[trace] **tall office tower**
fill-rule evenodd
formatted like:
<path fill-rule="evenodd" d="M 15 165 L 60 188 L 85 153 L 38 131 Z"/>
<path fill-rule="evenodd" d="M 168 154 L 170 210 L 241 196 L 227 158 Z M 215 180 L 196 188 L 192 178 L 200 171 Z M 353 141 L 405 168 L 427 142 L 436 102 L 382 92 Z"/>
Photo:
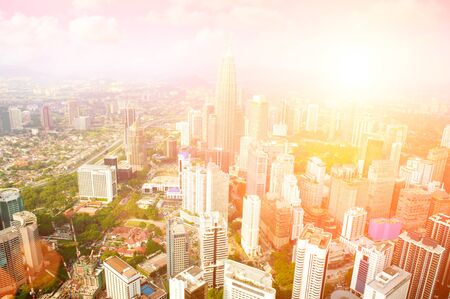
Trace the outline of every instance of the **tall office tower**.
<path fill-rule="evenodd" d="M 346 239 L 351 241 L 356 240 L 360 238 L 364 235 L 367 218 L 367 211 L 362 208 L 354 207 L 345 212 L 344 217 L 341 236 Z"/>
<path fill-rule="evenodd" d="M 433 165 L 432 177 L 432 181 L 435 181 L 442 182 L 444 174 L 448 156 L 448 149 L 442 147 L 434 148 L 429 150 L 427 157 L 427 160 L 431 161 Z"/>
<path fill-rule="evenodd" d="M 395 216 L 399 199 L 400 193 L 402 189 L 406 187 L 406 183 L 404 179 L 402 178 L 396 178 L 394 186 L 394 189 L 392 197 L 391 206 L 391 212 L 390 216 L 393 217 Z"/>
<path fill-rule="evenodd" d="M 299 206 L 294 206 L 291 210 L 292 225 L 291 228 L 291 241 L 293 241 L 297 240 L 300 235 L 301 231 L 303 230 L 304 222 L 304 209 Z"/>
<path fill-rule="evenodd" d="M 190 266 L 189 253 L 190 248 L 189 237 L 183 223 L 183 220 L 179 218 L 172 218 L 168 220 L 166 226 L 167 262 L 167 272 L 170 277 L 173 277 Z"/>
<path fill-rule="evenodd" d="M 405 271 L 398 267 L 394 266 L 390 266 L 381 272 L 376 275 L 374 279 L 366 284 L 364 295 L 363 299 L 394 299 L 407 298 L 409 288 L 411 280 L 411 274 Z"/>
<path fill-rule="evenodd" d="M 138 119 L 128 128 L 127 139 L 128 137 L 127 143 L 126 156 L 127 160 L 132 167 L 134 171 L 139 171 L 144 169 L 147 164 L 147 156 L 145 147 L 144 134 L 143 129 L 140 125 L 140 120 Z"/>
<path fill-rule="evenodd" d="M 201 166 L 197 165 L 193 165 L 189 162 L 182 166 L 181 184 L 182 188 L 182 205 L 183 209 L 195 214 L 199 214 L 198 212 L 202 213 L 206 208 L 206 173 L 205 169 Z"/>
<path fill-rule="evenodd" d="M 0 189 L 0 230 L 7 228 L 11 226 L 11 222 L 13 219 L 13 214 L 20 212 L 24 210 L 24 206 L 22 198 L 21 198 L 19 189 L 13 188 L 7 188 L 5 189 Z"/>
<path fill-rule="evenodd" d="M 206 169 L 207 173 L 206 198 L 206 212 L 218 211 L 223 218 L 228 222 L 228 214 L 229 192 L 230 180 L 229 175 L 221 170 L 219 166 L 211 162 L 209 162 Z"/>
<path fill-rule="evenodd" d="M 130 107 L 127 103 L 127 105 L 124 109 L 124 113 L 123 117 L 124 125 L 125 129 L 126 129 L 133 125 L 137 118 L 136 111 L 133 107 Z"/>
<path fill-rule="evenodd" d="M 431 201 L 431 193 L 417 186 L 404 189 L 400 191 L 399 201 L 397 207 L 396 217 L 402 222 L 402 226 L 404 230 L 413 231 L 425 227 L 427 219 Z"/>
<path fill-rule="evenodd" d="M 433 298 L 433 293 L 436 286 L 445 248 L 439 245 L 437 241 L 426 237 L 422 237 L 419 233 L 404 231 L 399 237 L 399 239 L 396 244 L 393 259 L 393 264 L 412 274 L 409 292 L 408 299 L 429 299 Z"/>
<path fill-rule="evenodd" d="M 262 201 L 261 214 L 260 231 L 271 244 L 274 248 L 279 249 L 289 243 L 291 237 L 292 221 L 291 217 L 292 217 L 291 207 L 288 203 L 281 199 L 276 195 L 268 192 L 266 196 Z"/>
<path fill-rule="evenodd" d="M 79 194 L 80 198 L 93 199 L 105 199 L 109 204 L 117 194 L 117 177 L 115 168 L 110 166 L 104 165 L 83 165 L 77 169 L 78 183 Z"/>
<path fill-rule="evenodd" d="M 236 92 L 236 77 L 234 59 L 229 51 L 222 59 L 218 74 L 218 77 L 216 89 L 216 102 L 215 106 L 216 110 L 216 147 L 222 148 L 223 151 L 230 153 L 231 156 L 234 156 L 236 140 L 234 140 L 235 132 L 235 122 L 236 100 L 237 95 Z"/>
<path fill-rule="evenodd" d="M 240 148 L 238 160 L 239 171 L 243 172 L 247 172 L 248 161 L 249 149 L 251 142 L 252 144 L 252 140 L 253 139 L 248 136 L 242 136 L 240 139 Z"/>
<path fill-rule="evenodd" d="M 251 143 L 249 149 L 248 159 L 247 174 L 247 180 L 246 191 L 247 195 L 257 195 L 261 198 L 264 198 L 266 191 L 267 172 L 268 166 L 268 154 L 261 149 L 257 143 Z"/>
<path fill-rule="evenodd" d="M 177 158 L 178 152 L 177 141 L 175 138 L 169 137 L 166 142 L 166 157 L 170 159 L 171 160 L 176 160 Z"/>
<path fill-rule="evenodd" d="M 267 139 L 268 135 L 268 104 L 264 96 L 259 95 L 255 95 L 249 103 L 248 116 L 249 123 L 248 124 L 248 136 L 249 136 L 259 141 Z"/>
<path fill-rule="evenodd" d="M 189 146 L 190 144 L 189 124 L 188 122 L 177 122 L 176 125 L 176 129 L 180 134 L 180 142 L 181 146 Z"/>
<path fill-rule="evenodd" d="M 261 202 L 260 198 L 256 195 L 249 195 L 244 198 L 242 214 L 241 245 L 245 253 L 250 257 L 256 256 L 259 251 L 259 231 L 261 211 Z"/>
<path fill-rule="evenodd" d="M 408 128 L 406 125 L 400 124 L 389 124 L 386 126 L 384 138 L 385 144 L 385 152 L 388 152 L 391 148 L 393 143 L 399 143 L 404 144 L 406 141 L 407 136 Z"/>
<path fill-rule="evenodd" d="M 75 100 L 69 100 L 71 101 L 67 101 L 66 106 L 67 104 L 67 113 L 68 117 L 69 125 L 73 125 L 74 119 L 79 117 L 80 116 L 79 105 L 77 101 Z"/>
<path fill-rule="evenodd" d="M 428 217 L 437 214 L 442 213 L 448 215 L 450 215 L 450 195 L 443 189 L 439 189 L 432 193 L 430 208 L 428 213 Z"/>
<path fill-rule="evenodd" d="M 73 129 L 83 131 L 90 130 L 91 126 L 91 117 L 89 116 L 79 116 L 73 120 Z"/>
<path fill-rule="evenodd" d="M 390 242 L 381 242 L 377 243 L 374 243 L 357 247 L 356 252 L 354 265 L 350 288 L 360 294 L 364 294 L 366 284 L 374 279 L 376 275 L 384 269 L 390 267 L 394 251 L 394 245 Z"/>
<path fill-rule="evenodd" d="M 303 230 L 297 242 L 294 255 L 295 261 L 295 266 L 292 299 L 317 299 L 322 298 L 325 281 L 329 248 L 332 237 L 331 233 L 325 232 L 321 229 L 315 227 L 311 224 L 307 224 Z"/>
<path fill-rule="evenodd" d="M 369 137 L 364 141 L 363 158 L 364 162 L 362 174 L 364 177 L 368 177 L 369 168 L 372 164 L 373 161 L 378 160 L 383 160 L 384 155 L 383 154 L 383 148 L 384 144 L 382 139 L 375 138 L 373 137 Z"/>
<path fill-rule="evenodd" d="M 41 124 L 42 128 L 46 131 L 48 131 L 52 129 L 52 122 L 50 113 L 49 106 L 45 105 L 41 108 Z"/>
<path fill-rule="evenodd" d="M 438 242 L 441 246 L 445 248 L 445 251 L 443 256 L 441 269 L 439 275 L 438 280 L 441 286 L 445 286 L 450 284 L 450 216 L 442 213 L 440 213 L 429 217 L 426 227 L 426 236 Z"/>
<path fill-rule="evenodd" d="M 433 162 L 419 158 L 412 158 L 408 159 L 406 165 L 401 166 L 399 172 L 399 177 L 404 179 L 406 187 L 413 184 L 426 185 L 432 180 L 433 168 Z"/>
<path fill-rule="evenodd" d="M 390 151 L 389 160 L 393 162 L 394 166 L 395 173 L 397 174 L 399 169 L 401 153 L 402 149 L 402 143 L 398 142 L 393 142 L 395 143 L 392 143 Z"/>
<path fill-rule="evenodd" d="M 199 141 L 202 140 L 203 129 L 202 128 L 203 121 L 202 118 L 202 112 L 199 110 L 190 109 L 188 113 L 188 117 L 189 129 L 190 139 Z"/>
<path fill-rule="evenodd" d="M 23 128 L 22 111 L 19 109 L 14 107 L 10 107 L 9 109 L 9 113 L 10 123 L 11 130 L 22 130 Z"/>
<path fill-rule="evenodd" d="M 326 166 L 325 164 L 320 158 L 316 157 L 312 157 L 308 160 L 306 168 L 306 173 L 307 173 L 313 176 L 317 182 L 323 182 L 326 172 Z"/>
<path fill-rule="evenodd" d="M 2 297 L 8 295 L 14 296 L 20 285 L 24 284 L 26 281 L 26 276 L 25 269 L 23 265 L 23 259 L 21 251 L 21 239 L 19 231 L 16 227 L 12 226 L 2 230 L 0 230 L 0 255 L 1 259 L 0 268 L 0 296 Z"/>
<path fill-rule="evenodd" d="M 276 295 L 276 291 L 272 286 L 272 276 L 271 274 L 253 267 L 231 260 L 225 260 L 224 294 L 223 299 L 234 299 L 238 298 L 255 299 L 275 299 Z"/>
<path fill-rule="evenodd" d="M 277 156 L 276 160 L 271 164 L 270 177 L 270 183 L 269 192 L 274 193 L 281 196 L 282 191 L 282 187 L 284 182 L 285 176 L 294 174 L 294 156 L 287 154 L 282 154 Z"/>
<path fill-rule="evenodd" d="M 21 236 L 22 244 L 21 248 L 24 256 L 24 260 L 31 274 L 32 273 L 37 273 L 42 269 L 44 260 L 43 261 L 43 257 L 39 233 L 38 230 L 37 217 L 32 213 L 27 211 L 18 212 L 13 215 L 13 221 L 12 225 L 16 226 Z"/>
<path fill-rule="evenodd" d="M 367 179 L 359 178 L 349 178 L 345 176 L 332 176 L 331 180 L 329 204 L 328 209 L 329 214 L 335 217 L 338 222 L 342 223 L 344 218 L 344 213 L 354 207 L 361 207 L 366 208 L 368 203 L 368 183 Z"/>
<path fill-rule="evenodd" d="M 11 130 L 11 125 L 9 113 L 8 109 L 5 107 L 0 107 L 0 134 L 6 134 L 10 132 Z"/>
<path fill-rule="evenodd" d="M 308 208 L 321 207 L 322 205 L 322 201 L 324 194 L 324 186 L 323 182 L 318 182 L 313 175 L 309 174 L 310 173 L 306 173 L 299 176 L 299 185 L 300 195 L 302 200 L 303 206 Z"/>
<path fill-rule="evenodd" d="M 295 175 L 291 174 L 292 175 L 286 175 L 283 182 L 281 195 L 282 199 L 294 207 L 302 205 L 301 204 L 300 191 L 298 185 L 297 177 Z"/>
<path fill-rule="evenodd" d="M 208 295 L 208 286 L 207 282 L 203 278 L 203 273 L 201 269 L 197 266 L 191 266 L 191 267 L 181 272 L 174 277 L 169 279 L 170 299 L 206 299 Z"/>
<path fill-rule="evenodd" d="M 394 164 L 388 160 L 374 160 L 369 168 L 368 177 L 369 184 L 368 189 L 368 210 L 369 218 L 389 217 L 393 192 L 394 188 L 396 175 L 395 173 Z"/>
<path fill-rule="evenodd" d="M 305 130 L 309 132 L 317 132 L 318 128 L 319 110 L 319 105 L 315 104 L 310 104 L 307 106 L 307 110 L 306 121 Z"/>
<path fill-rule="evenodd" d="M 200 216 L 199 225 L 200 260 L 201 267 L 204 273 L 203 277 L 207 282 L 210 288 L 218 288 L 223 286 L 224 278 L 224 262 L 228 257 L 228 247 L 227 224 L 218 212 L 204 213 Z"/>
<path fill-rule="evenodd" d="M 202 108 L 202 142 L 206 144 L 208 143 L 208 135 L 209 119 L 210 115 L 214 114 L 214 104 L 210 103 L 205 103 Z M 212 145 L 215 146 L 215 144 Z"/>
<path fill-rule="evenodd" d="M 140 276 L 139 272 L 120 258 L 116 256 L 108 257 L 104 262 L 106 289 L 108 298 L 115 299 L 124 299 L 139 298 L 141 294 Z"/>
<path fill-rule="evenodd" d="M 213 150 L 216 149 L 217 129 L 217 118 L 216 114 L 210 114 L 208 118 L 207 138 L 207 147 L 209 150 Z"/>
<path fill-rule="evenodd" d="M 353 129 L 351 143 L 353 147 L 360 148 L 363 146 L 364 137 L 368 134 L 373 132 L 374 121 L 371 117 L 367 116 L 363 116 L 357 119 L 356 119 L 353 125 Z"/>
<path fill-rule="evenodd" d="M 446 125 L 446 127 L 444 128 L 441 140 L 441 144 L 440 145 L 445 148 L 450 149 L 450 125 Z"/>

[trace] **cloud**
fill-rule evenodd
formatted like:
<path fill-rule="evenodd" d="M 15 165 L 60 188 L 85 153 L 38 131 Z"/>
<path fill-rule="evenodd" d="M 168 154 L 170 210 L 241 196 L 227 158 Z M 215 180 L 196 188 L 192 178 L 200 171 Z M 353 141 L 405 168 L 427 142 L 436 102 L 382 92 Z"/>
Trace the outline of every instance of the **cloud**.
<path fill-rule="evenodd" d="M 119 35 L 118 24 L 115 18 L 111 17 L 97 16 L 82 16 L 71 21 L 69 25 L 69 30 L 70 34 L 74 41 L 82 43 L 101 43 L 110 43 L 115 42 L 119 39 L 120 33 Z"/>
<path fill-rule="evenodd" d="M 76 11 L 94 11 L 103 8 L 107 5 L 111 4 L 114 0 L 73 0 L 72 4 Z"/>

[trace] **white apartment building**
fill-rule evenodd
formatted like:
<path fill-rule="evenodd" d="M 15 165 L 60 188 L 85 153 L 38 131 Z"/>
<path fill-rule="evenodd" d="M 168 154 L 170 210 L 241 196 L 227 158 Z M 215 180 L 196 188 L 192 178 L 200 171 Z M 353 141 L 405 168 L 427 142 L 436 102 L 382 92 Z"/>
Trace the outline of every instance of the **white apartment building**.
<path fill-rule="evenodd" d="M 116 172 L 115 168 L 110 166 L 104 165 L 84 165 L 79 167 L 77 171 L 78 178 L 79 194 L 80 198 L 93 199 L 105 199 L 109 204 L 117 194 L 117 179 Z"/>
<path fill-rule="evenodd" d="M 241 244 L 246 254 L 250 257 L 256 256 L 260 250 L 259 243 L 259 229 L 261 214 L 261 202 L 260 198 L 256 195 L 249 195 L 244 198 L 243 209 L 241 236 Z"/>

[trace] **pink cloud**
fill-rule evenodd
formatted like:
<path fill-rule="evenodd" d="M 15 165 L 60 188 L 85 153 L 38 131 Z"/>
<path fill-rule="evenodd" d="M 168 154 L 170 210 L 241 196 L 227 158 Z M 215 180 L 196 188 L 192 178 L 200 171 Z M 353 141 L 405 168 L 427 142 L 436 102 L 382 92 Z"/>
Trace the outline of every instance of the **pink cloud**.
<path fill-rule="evenodd" d="M 118 24 L 115 18 L 111 17 L 95 16 L 82 16 L 71 21 L 69 25 L 69 31 L 72 37 L 76 42 L 87 43 L 109 43 L 118 41 L 119 37 L 119 33 Z"/>

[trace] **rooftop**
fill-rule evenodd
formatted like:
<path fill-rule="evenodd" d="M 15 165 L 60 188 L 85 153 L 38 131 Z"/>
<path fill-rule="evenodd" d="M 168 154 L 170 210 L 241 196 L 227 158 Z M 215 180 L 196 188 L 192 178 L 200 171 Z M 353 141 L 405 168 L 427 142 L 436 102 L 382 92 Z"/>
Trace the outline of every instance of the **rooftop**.
<path fill-rule="evenodd" d="M 119 273 L 128 278 L 131 278 L 135 276 L 135 275 L 139 275 L 138 271 L 125 262 L 123 260 L 116 256 L 111 256 L 103 262 Z"/>
<path fill-rule="evenodd" d="M 332 234 L 324 231 L 323 229 L 315 227 L 311 224 L 307 224 L 304 228 L 299 239 L 308 240 L 310 244 L 312 244 L 318 246 L 319 248 L 326 249 L 328 248 L 332 238 Z"/>
<path fill-rule="evenodd" d="M 249 285 L 253 286 L 266 292 L 275 293 L 275 289 L 272 288 L 272 278 L 271 274 L 256 268 L 231 260 L 225 260 L 225 277 L 229 277 L 233 279 Z"/>
<path fill-rule="evenodd" d="M 376 278 L 367 284 L 378 292 L 386 295 L 396 290 L 399 285 L 406 283 L 410 280 L 411 274 L 405 271 L 398 267 L 393 265 L 387 268 L 383 271 L 379 273 L 374 277 Z"/>
<path fill-rule="evenodd" d="M 4 189 L 0 189 L 0 201 L 8 201 L 13 200 L 20 196 L 20 192 L 19 189 L 15 188 L 6 188 Z"/>
<path fill-rule="evenodd" d="M 202 277 L 202 270 L 197 266 L 191 266 L 191 267 L 177 274 L 173 279 L 184 281 L 186 285 L 186 290 L 191 293 L 201 287 L 204 287 L 207 283 Z"/>

